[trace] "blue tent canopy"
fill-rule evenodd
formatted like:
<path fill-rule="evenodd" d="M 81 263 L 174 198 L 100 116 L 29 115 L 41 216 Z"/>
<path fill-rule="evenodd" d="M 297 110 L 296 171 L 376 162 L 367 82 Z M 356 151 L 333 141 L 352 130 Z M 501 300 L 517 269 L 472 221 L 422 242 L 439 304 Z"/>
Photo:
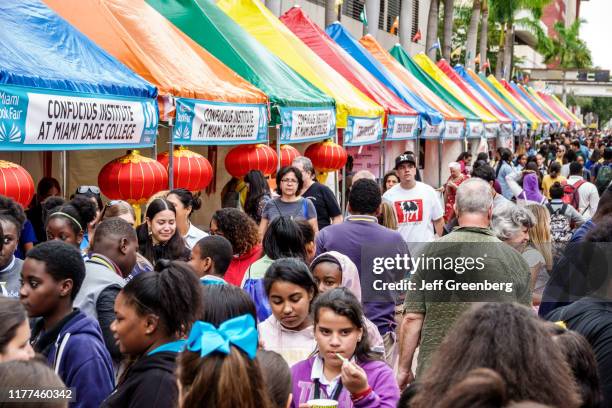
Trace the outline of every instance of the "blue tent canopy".
<path fill-rule="evenodd" d="M 484 89 L 475 81 L 469 75 L 463 66 L 458 64 L 454 68 L 455 71 L 470 85 L 479 92 L 479 94 L 487 100 L 491 104 L 501 112 L 505 115 L 512 120 L 513 127 L 516 127 L 519 122 L 520 124 L 520 119 L 515 116 L 504 107 L 495 100 L 491 98 L 488 92 Z"/>
<path fill-rule="evenodd" d="M 327 27 L 326 33 L 347 52 L 360 64 L 364 67 L 382 83 L 396 94 L 402 100 L 419 113 L 420 117 L 433 125 L 441 123 L 443 119 L 439 112 L 434 109 L 423 101 L 390 72 L 378 61 L 355 39 L 350 34 L 339 22 L 335 22 Z"/>
<path fill-rule="evenodd" d="M 38 0 L 21 0 L 17 2 L 0 2 L 0 132 L 0 150 L 56 150 L 98 148 L 120 148 L 152 145 L 156 134 L 157 122 L 157 89 L 100 48 Z"/>

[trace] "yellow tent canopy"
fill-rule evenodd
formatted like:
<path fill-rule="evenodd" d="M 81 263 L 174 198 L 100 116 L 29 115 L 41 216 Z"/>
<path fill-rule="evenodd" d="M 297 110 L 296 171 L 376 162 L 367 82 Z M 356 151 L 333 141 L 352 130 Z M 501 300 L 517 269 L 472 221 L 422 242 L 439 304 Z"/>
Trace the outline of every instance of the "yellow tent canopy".
<path fill-rule="evenodd" d="M 338 128 L 347 128 L 348 117 L 379 118 L 382 124 L 384 109 L 369 98 L 350 83 L 316 54 L 294 34 L 258 0 L 220 0 L 218 6 L 240 25 L 274 54 L 310 82 L 328 95 L 334 98 L 336 102 L 336 124 Z"/>

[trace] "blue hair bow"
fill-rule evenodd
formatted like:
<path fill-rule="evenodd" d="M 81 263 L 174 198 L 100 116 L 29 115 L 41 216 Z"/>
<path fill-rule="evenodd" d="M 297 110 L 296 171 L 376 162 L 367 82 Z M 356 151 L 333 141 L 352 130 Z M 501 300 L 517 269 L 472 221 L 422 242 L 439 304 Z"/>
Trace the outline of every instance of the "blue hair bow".
<path fill-rule="evenodd" d="M 247 354 L 250 359 L 254 359 L 258 345 L 258 335 L 254 319 L 249 313 L 226 321 L 217 328 L 213 325 L 207 322 L 197 321 L 193 326 L 187 341 L 187 350 L 194 352 L 200 352 L 200 356 L 204 357 L 215 351 L 221 352 L 229 355 L 230 351 L 230 344 L 239 348 Z"/>

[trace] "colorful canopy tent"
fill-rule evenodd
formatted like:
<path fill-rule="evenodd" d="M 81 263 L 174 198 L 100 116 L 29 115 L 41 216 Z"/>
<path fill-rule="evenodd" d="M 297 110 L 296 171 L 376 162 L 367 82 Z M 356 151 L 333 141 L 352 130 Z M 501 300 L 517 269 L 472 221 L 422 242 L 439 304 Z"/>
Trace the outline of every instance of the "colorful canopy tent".
<path fill-rule="evenodd" d="M 382 136 L 382 122 L 384 110 L 346 80 L 311 50 L 269 11 L 262 2 L 255 0 L 220 0 L 218 6 L 255 38 L 302 76 L 327 94 L 336 100 L 336 124 L 338 128 L 344 128 L 344 142 L 378 142 Z"/>
<path fill-rule="evenodd" d="M 420 53 L 414 56 L 414 60 L 431 78 L 437 82 L 443 87 L 481 120 L 484 126 L 486 136 L 492 138 L 496 137 L 499 129 L 499 120 L 475 101 L 451 80 L 444 73 L 427 55 Z"/>
<path fill-rule="evenodd" d="M 334 100 L 304 79 L 286 64 L 270 52 L 227 15 L 211 0 L 146 0 L 152 6 L 192 39 L 242 77 L 266 93 L 270 99 L 271 111 L 270 125 L 281 125 L 281 140 L 288 142 L 300 142 L 317 140 L 330 137 L 335 133 L 335 121 Z"/>
<path fill-rule="evenodd" d="M 550 119 L 551 126 L 550 131 L 555 132 L 561 129 L 561 127 L 567 125 L 567 121 L 561 117 L 553 113 L 540 99 L 540 98 L 528 91 L 526 87 L 520 84 L 513 84 L 519 92 L 533 105 L 537 110 Z"/>
<path fill-rule="evenodd" d="M 569 127 L 578 125 L 579 127 L 583 123 L 570 112 L 554 95 L 550 95 L 544 92 L 537 91 L 537 93 L 547 104 L 550 108 L 559 114 L 567 118 L 570 122 Z"/>
<path fill-rule="evenodd" d="M 520 88 L 531 97 L 532 100 L 543 110 L 548 113 L 548 115 L 555 118 L 559 123 L 560 128 L 555 130 L 560 130 L 568 127 L 568 119 L 564 116 L 559 114 L 552 109 L 533 89 L 526 85 L 519 85 Z"/>
<path fill-rule="evenodd" d="M 0 150 L 73 150 L 97 148 L 121 148 L 153 145 L 157 129 L 156 88 L 98 47 L 38 0 L 25 0 L 18 2 L 0 2 L 0 24 L 2 35 L 0 43 Z"/>
<path fill-rule="evenodd" d="M 141 0 L 45 0 L 59 13 L 103 48 L 141 75 L 157 85 L 162 95 L 172 98 L 176 97 L 176 122 L 172 136 L 175 143 L 184 144 L 224 144 L 253 143 L 267 140 L 267 96 L 224 65 L 181 32 L 150 6 Z"/>
<path fill-rule="evenodd" d="M 529 128 L 534 128 L 530 118 L 522 112 L 513 104 L 517 101 L 513 101 L 510 100 L 490 82 L 484 74 L 477 74 L 469 70 L 468 74 L 480 85 L 490 93 L 499 103 L 503 105 L 505 109 L 513 114 L 516 118 L 521 118 L 520 127 L 515 128 L 515 135 L 526 135 Z"/>
<path fill-rule="evenodd" d="M 466 118 L 466 136 L 469 138 L 480 138 L 484 133 L 484 128 L 482 119 L 473 112 L 448 90 L 433 78 L 414 61 L 402 47 L 396 45 L 390 51 L 391 56 L 397 60 L 404 68 L 412 73 L 419 81 L 427 86 L 431 90 L 441 97 L 445 102 L 452 106 Z"/>
<path fill-rule="evenodd" d="M 525 117 L 530 121 L 532 131 L 537 132 L 542 124 L 539 118 L 538 118 L 529 110 L 524 107 L 522 103 L 515 99 L 513 95 L 507 91 L 501 83 L 492 75 L 486 77 L 482 74 L 481 78 L 491 86 L 497 93 L 501 95 L 517 110 Z"/>
<path fill-rule="evenodd" d="M 401 99 L 417 111 L 422 116 L 420 125 L 422 129 L 421 136 L 429 138 L 440 138 L 444 133 L 451 134 L 457 132 L 457 137 L 461 136 L 464 125 L 464 118 L 455 111 L 451 112 L 445 117 L 441 116 L 442 111 L 434 107 L 432 102 L 415 92 L 416 84 L 411 88 L 397 77 L 367 51 L 364 46 L 354 39 L 340 23 L 336 22 L 327 27 L 326 33 L 356 61 L 368 71 L 384 85 L 395 93 Z M 447 120 L 446 124 L 443 119 Z"/>
<path fill-rule="evenodd" d="M 327 63 L 362 92 L 380 105 L 385 109 L 387 130 L 386 139 L 395 140 L 415 139 L 418 131 L 418 113 L 402 101 L 392 92 L 382 84 L 367 70 L 358 63 L 307 16 L 299 6 L 294 6 L 281 16 L 280 20 L 299 38 Z"/>
<path fill-rule="evenodd" d="M 494 116 L 500 124 L 499 129 L 501 135 L 502 133 L 504 137 L 508 137 L 512 135 L 512 119 L 496 107 L 493 103 L 489 102 L 489 98 L 484 96 L 474 87 L 466 81 L 443 59 L 442 59 L 437 62 L 438 68 L 456 85 L 466 94 L 472 98 L 472 100 Z M 485 130 L 489 130 L 492 128 L 485 126 Z"/>
<path fill-rule="evenodd" d="M 514 132 L 520 131 L 521 127 L 527 123 L 526 119 L 521 114 L 515 110 L 491 89 L 487 87 L 477 75 L 473 71 L 466 69 L 461 65 L 457 65 L 453 68 L 463 80 L 469 84 L 484 98 L 500 112 L 501 112 L 513 121 L 512 122 Z"/>
<path fill-rule="evenodd" d="M 547 133 L 550 123 L 549 118 L 543 115 L 534 108 L 521 94 L 504 79 L 500 79 L 500 84 L 520 103 L 521 103 L 524 108 L 529 111 L 535 116 L 536 116 L 542 125 L 538 133 L 542 132 Z"/>
<path fill-rule="evenodd" d="M 583 127 L 584 125 L 580 119 L 574 115 L 574 113 L 567 108 L 567 106 L 560 100 L 559 100 L 557 96 L 553 94 L 549 95 L 553 101 L 559 106 L 561 110 L 565 112 L 571 117 L 572 117 L 577 125 Z"/>

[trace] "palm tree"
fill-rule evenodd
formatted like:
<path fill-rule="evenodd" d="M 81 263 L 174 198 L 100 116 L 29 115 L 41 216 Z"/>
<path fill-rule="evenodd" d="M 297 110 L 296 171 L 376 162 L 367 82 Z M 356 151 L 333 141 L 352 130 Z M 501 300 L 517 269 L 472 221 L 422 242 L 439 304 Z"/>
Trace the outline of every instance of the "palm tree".
<path fill-rule="evenodd" d="M 473 69 L 475 68 L 475 63 L 474 59 L 476 55 L 477 40 L 479 19 L 480 19 L 481 5 L 482 7 L 481 0 L 474 0 L 473 3 L 470 21 L 467 35 L 466 48 L 465 64 L 466 68 Z"/>
<path fill-rule="evenodd" d="M 443 37 L 442 54 L 445 59 L 450 62 L 451 46 L 452 41 L 453 23 L 453 16 L 454 0 L 444 0 L 444 8 L 443 31 Z"/>
<path fill-rule="evenodd" d="M 437 59 L 436 58 L 436 54 L 437 50 L 431 48 L 437 40 L 438 22 L 439 0 L 431 0 L 430 7 L 428 15 L 428 19 L 426 41 L 426 48 L 428 56 L 433 60 Z"/>
<path fill-rule="evenodd" d="M 481 23 L 480 44 L 479 48 L 480 58 L 480 67 L 479 65 L 480 72 L 486 73 L 484 67 L 487 60 L 487 50 L 488 28 L 488 15 L 489 17 L 488 0 L 482 0 L 481 7 L 482 14 Z"/>
<path fill-rule="evenodd" d="M 592 64 L 591 53 L 584 41 L 579 38 L 580 25 L 586 21 L 581 19 L 576 21 L 567 28 L 560 22 L 556 22 L 554 26 L 557 36 L 549 40 L 548 47 L 543 49 L 542 53 L 547 64 L 556 64 L 562 68 L 566 69 L 571 68 L 589 68 Z"/>
<path fill-rule="evenodd" d="M 551 0 L 490 0 L 491 11 L 495 21 L 501 24 L 503 28 L 503 34 L 500 39 L 500 50 L 499 48 L 496 70 L 496 75 L 509 80 L 511 73 L 511 67 L 513 51 L 513 41 L 515 18 L 517 11 L 525 9 L 531 12 L 536 22 L 541 18 L 543 9 Z"/>

